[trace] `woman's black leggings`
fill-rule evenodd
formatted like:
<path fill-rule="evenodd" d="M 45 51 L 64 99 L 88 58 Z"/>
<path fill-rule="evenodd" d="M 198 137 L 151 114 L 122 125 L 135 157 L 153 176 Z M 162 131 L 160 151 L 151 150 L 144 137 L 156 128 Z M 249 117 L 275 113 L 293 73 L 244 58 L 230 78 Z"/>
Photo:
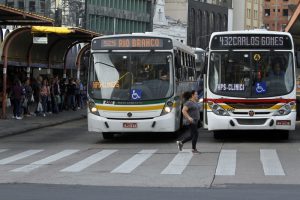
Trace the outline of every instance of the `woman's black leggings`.
<path fill-rule="evenodd" d="M 192 148 L 195 149 L 196 149 L 196 145 L 198 138 L 198 130 L 197 130 L 198 128 L 197 123 L 194 123 L 189 125 L 190 135 L 182 140 L 182 142 L 183 144 L 188 141 L 192 140 Z"/>

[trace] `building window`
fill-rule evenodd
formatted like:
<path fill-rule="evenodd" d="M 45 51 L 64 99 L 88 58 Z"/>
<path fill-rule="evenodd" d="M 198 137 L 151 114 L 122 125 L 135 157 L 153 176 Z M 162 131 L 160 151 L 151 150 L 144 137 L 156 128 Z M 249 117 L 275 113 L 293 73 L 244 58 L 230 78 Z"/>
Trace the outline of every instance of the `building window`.
<path fill-rule="evenodd" d="M 254 10 L 254 19 L 258 19 L 258 11 L 256 10 Z"/>
<path fill-rule="evenodd" d="M 36 8 L 35 3 L 34 1 L 30 1 L 29 4 L 29 12 L 35 12 Z"/>
<path fill-rule="evenodd" d="M 283 16 L 288 16 L 288 9 L 283 9 Z"/>
<path fill-rule="evenodd" d="M 270 9 L 265 9 L 265 14 L 266 18 L 268 16 L 270 16 Z"/>
<path fill-rule="evenodd" d="M 40 0 L 40 11 L 41 13 L 45 13 L 45 0 Z"/>
<path fill-rule="evenodd" d="M 24 10 L 24 1 L 22 0 L 23 1 L 18 1 L 18 8 L 22 10 Z"/>
<path fill-rule="evenodd" d="M 251 16 L 251 9 L 247 9 L 247 18 L 249 18 L 250 20 Z"/>
<path fill-rule="evenodd" d="M 287 25 L 286 24 L 282 24 L 281 27 L 281 31 L 284 31 Z"/>
<path fill-rule="evenodd" d="M 14 2 L 7 2 L 7 6 L 10 7 L 14 7 Z"/>

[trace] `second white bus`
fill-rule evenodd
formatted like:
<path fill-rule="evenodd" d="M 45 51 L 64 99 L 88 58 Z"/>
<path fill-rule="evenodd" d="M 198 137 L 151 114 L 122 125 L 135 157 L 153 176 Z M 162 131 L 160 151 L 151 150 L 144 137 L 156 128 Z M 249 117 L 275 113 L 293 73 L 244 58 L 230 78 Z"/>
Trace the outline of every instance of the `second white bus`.
<path fill-rule="evenodd" d="M 208 129 L 214 131 L 216 138 L 222 130 L 277 130 L 281 132 L 286 139 L 289 134 L 289 130 L 295 130 L 296 112 L 296 90 L 294 48 L 292 37 L 289 33 L 258 30 L 251 31 L 216 32 L 212 34 L 209 46 L 206 95 L 206 105 L 207 123 Z"/>

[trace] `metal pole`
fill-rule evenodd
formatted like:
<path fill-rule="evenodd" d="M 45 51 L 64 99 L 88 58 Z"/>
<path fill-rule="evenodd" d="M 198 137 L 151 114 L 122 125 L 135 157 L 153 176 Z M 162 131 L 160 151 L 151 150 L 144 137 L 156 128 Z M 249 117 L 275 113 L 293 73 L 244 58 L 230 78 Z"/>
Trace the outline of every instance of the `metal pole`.
<path fill-rule="evenodd" d="M 114 28 L 113 33 L 115 36 L 116 24 L 116 18 L 114 16 L 114 25 L 113 30 Z"/>

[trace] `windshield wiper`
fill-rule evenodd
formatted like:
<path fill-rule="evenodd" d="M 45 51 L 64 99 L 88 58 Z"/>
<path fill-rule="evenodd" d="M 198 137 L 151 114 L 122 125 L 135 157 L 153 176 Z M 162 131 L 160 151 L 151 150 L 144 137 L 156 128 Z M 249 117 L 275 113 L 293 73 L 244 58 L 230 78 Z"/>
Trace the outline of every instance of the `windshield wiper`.
<path fill-rule="evenodd" d="M 114 65 L 110 65 L 106 63 L 100 62 L 96 62 L 95 64 L 99 63 L 110 67 L 115 68 L 115 66 Z"/>

